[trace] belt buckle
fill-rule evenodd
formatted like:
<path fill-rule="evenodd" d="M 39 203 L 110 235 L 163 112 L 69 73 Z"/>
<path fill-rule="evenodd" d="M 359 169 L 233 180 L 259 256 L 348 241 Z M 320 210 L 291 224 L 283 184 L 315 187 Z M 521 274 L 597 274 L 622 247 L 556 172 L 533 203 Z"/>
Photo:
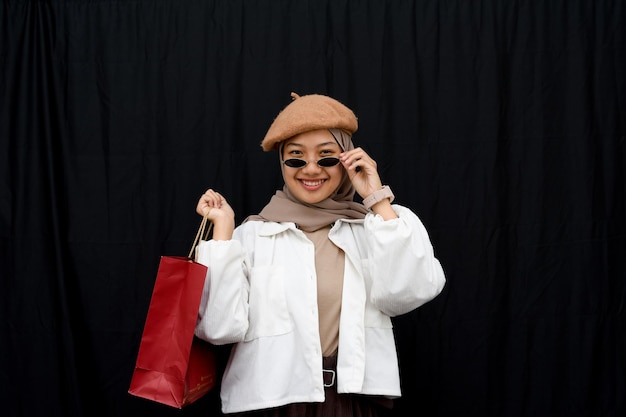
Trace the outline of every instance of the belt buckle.
<path fill-rule="evenodd" d="M 336 377 L 336 372 L 333 370 L 322 369 L 324 377 L 323 380 L 323 386 L 326 387 L 331 387 L 334 385 Z M 330 381 L 328 384 L 326 381 L 326 374 L 330 374 Z"/>

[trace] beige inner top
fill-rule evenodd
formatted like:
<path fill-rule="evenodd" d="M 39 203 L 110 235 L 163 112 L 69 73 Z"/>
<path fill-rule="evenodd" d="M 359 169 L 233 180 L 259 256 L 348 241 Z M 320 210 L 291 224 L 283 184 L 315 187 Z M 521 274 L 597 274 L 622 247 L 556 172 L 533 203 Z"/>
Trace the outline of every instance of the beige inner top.
<path fill-rule="evenodd" d="M 342 297 L 345 256 L 344 252 L 336 246 L 327 238 L 331 225 L 313 232 L 305 232 L 307 236 L 315 245 L 315 264 L 317 276 L 317 290 L 320 340 L 323 356 L 331 356 L 337 354 L 339 337 L 339 325 Z"/>

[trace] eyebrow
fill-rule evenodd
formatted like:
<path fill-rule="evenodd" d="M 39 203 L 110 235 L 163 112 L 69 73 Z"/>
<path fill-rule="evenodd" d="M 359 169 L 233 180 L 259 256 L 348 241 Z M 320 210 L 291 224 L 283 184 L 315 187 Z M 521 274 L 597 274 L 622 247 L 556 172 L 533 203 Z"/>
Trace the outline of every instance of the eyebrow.
<path fill-rule="evenodd" d="M 319 148 L 326 147 L 332 145 L 338 145 L 338 143 L 334 141 L 327 141 L 329 142 L 325 142 L 315 146 L 317 147 L 315 148 Z M 286 145 L 286 147 L 292 146 L 299 147 L 304 147 L 304 145 L 296 142 L 291 142 Z"/>

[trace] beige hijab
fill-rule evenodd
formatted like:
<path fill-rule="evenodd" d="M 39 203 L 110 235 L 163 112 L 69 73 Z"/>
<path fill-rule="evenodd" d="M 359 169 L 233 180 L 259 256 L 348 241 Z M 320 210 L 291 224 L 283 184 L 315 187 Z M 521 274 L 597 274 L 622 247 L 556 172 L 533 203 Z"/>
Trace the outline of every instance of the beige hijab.
<path fill-rule="evenodd" d="M 347 174 L 344 169 L 340 185 L 332 196 L 316 204 L 308 204 L 301 201 L 294 196 L 285 184 L 282 191 L 278 189 L 268 203 L 259 214 L 247 217 L 244 221 L 254 220 L 280 222 L 293 222 L 301 229 L 308 232 L 318 230 L 333 223 L 339 219 L 363 219 L 368 212 L 362 204 L 353 201 L 355 190 Z M 354 149 L 353 143 L 350 136 L 341 129 L 328 129 L 344 151 Z M 282 152 L 278 153 L 282 163 Z"/>

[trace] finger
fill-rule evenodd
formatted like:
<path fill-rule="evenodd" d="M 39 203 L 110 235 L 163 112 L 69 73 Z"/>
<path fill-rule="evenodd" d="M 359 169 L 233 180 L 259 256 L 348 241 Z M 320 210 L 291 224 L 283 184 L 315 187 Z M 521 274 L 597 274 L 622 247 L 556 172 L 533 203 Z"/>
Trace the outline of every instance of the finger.
<path fill-rule="evenodd" d="M 200 215 L 204 216 L 206 214 L 206 210 L 210 207 L 209 206 L 203 198 L 201 198 L 197 205 L 196 210 L 196 212 Z"/>
<path fill-rule="evenodd" d="M 369 156 L 361 148 L 357 148 L 347 152 L 345 152 L 340 155 L 340 159 L 345 162 L 351 167 L 355 162 L 362 161 L 366 161 L 370 160 Z"/>
<path fill-rule="evenodd" d="M 206 202 L 206 204 L 212 207 L 220 208 L 222 204 L 222 202 L 226 200 L 220 194 L 215 191 L 211 189 L 210 189 L 205 192 L 201 198 Z"/>
<path fill-rule="evenodd" d="M 215 201 L 216 207 L 221 208 L 223 204 L 227 203 L 226 202 L 226 200 L 220 193 L 216 192 L 215 192 Z"/>
<path fill-rule="evenodd" d="M 360 172 L 362 165 L 362 163 L 361 158 L 356 158 L 352 160 L 351 160 L 349 164 L 349 168 L 350 170 L 354 170 L 356 172 Z"/>
<path fill-rule="evenodd" d="M 367 159 L 360 157 L 353 157 L 355 158 L 348 159 L 345 163 L 346 169 L 358 173 L 367 168 L 368 165 L 371 165 Z"/>

